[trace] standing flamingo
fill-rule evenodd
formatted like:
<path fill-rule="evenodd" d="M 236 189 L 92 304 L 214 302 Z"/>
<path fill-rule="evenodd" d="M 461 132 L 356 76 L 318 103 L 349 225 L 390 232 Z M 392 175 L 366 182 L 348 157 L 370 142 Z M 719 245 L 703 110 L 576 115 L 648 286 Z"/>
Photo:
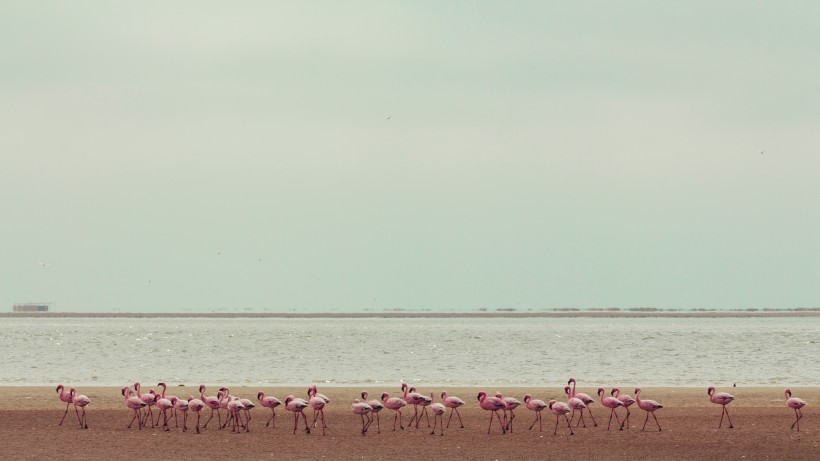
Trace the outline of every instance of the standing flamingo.
<path fill-rule="evenodd" d="M 255 408 L 255 404 L 249 399 L 240 398 L 239 401 L 243 407 L 242 411 L 245 413 L 246 419 L 244 426 L 245 426 L 245 431 L 249 433 L 249 424 L 252 417 L 250 411 L 251 409 Z M 241 417 L 240 422 L 241 424 Z"/>
<path fill-rule="evenodd" d="M 610 430 L 611 420 L 614 415 L 620 430 L 623 429 L 621 421 L 619 419 L 615 409 L 624 405 L 618 398 L 614 397 L 609 397 L 605 396 L 605 389 L 601 387 L 598 389 L 598 393 L 601 402 L 604 407 L 611 409 L 610 417 L 608 423 L 607 430 Z"/>
<path fill-rule="evenodd" d="M 657 402 L 652 400 L 642 400 L 640 397 L 641 388 L 636 388 L 634 392 L 636 394 L 635 398 L 639 408 L 647 412 L 645 422 L 643 426 L 642 431 L 644 431 L 648 418 L 651 413 L 656 422 L 658 427 L 658 431 L 661 431 L 661 428 L 657 419 L 654 412 L 659 409 L 663 408 L 663 406 Z"/>
<path fill-rule="evenodd" d="M 170 399 L 159 397 L 155 403 L 159 410 L 163 419 L 163 431 L 169 431 L 168 420 L 168 411 L 173 411 L 174 408 L 173 403 Z"/>
<path fill-rule="evenodd" d="M 397 419 L 401 429 L 404 429 L 401 419 L 401 408 L 406 405 L 406 400 L 396 397 L 390 397 L 388 393 L 386 392 L 382 394 L 381 399 L 385 407 L 395 412 L 393 430 L 394 432 Z"/>
<path fill-rule="evenodd" d="M 794 429 L 795 425 L 797 426 L 797 431 L 800 431 L 799 424 L 799 420 L 802 419 L 802 407 L 806 405 L 806 402 L 801 399 L 792 396 L 792 394 L 789 388 L 785 389 L 786 406 L 794 410 L 796 418 L 794 422 L 791 426 L 791 429 Z"/>
<path fill-rule="evenodd" d="M 76 394 L 76 390 L 72 387 L 69 393 L 72 398 L 72 402 L 75 407 L 75 412 L 79 406 L 82 410 L 82 415 L 80 423 L 80 427 L 83 429 L 88 429 L 85 407 L 92 402 L 86 395 Z"/>
<path fill-rule="evenodd" d="M 187 432 L 187 412 L 189 408 L 189 404 L 188 401 L 172 396 L 170 399 L 174 407 L 174 411 L 175 427 L 179 428 L 178 427 L 178 421 L 177 416 L 178 412 L 183 412 L 183 432 Z"/>
<path fill-rule="evenodd" d="M 434 393 L 431 392 L 430 401 L 431 400 L 430 409 L 433 413 L 434 417 L 434 422 L 432 431 L 430 435 L 435 435 L 436 420 L 438 419 L 441 433 L 440 435 L 444 436 L 443 416 L 446 412 L 446 408 L 444 404 L 434 402 Z"/>
<path fill-rule="evenodd" d="M 501 393 L 497 393 L 496 396 L 498 398 L 503 402 L 505 407 L 503 412 L 504 416 L 505 426 L 508 432 L 512 432 L 512 424 L 514 417 L 515 419 L 514 411 L 517 407 L 521 405 L 521 402 L 516 399 L 512 397 L 504 397 Z M 507 413 L 509 412 L 509 418 L 508 420 Z"/>
<path fill-rule="evenodd" d="M 206 408 L 206 404 L 200 399 L 196 399 L 191 396 L 188 399 L 188 408 L 193 411 L 197 414 L 196 433 L 200 435 L 200 423 L 201 411 Z"/>
<path fill-rule="evenodd" d="M 447 391 L 442 391 L 441 396 L 442 401 L 445 406 L 451 409 L 450 416 L 448 419 L 447 429 L 448 428 L 453 415 L 453 413 L 457 414 L 462 428 L 464 428 L 462 420 L 458 408 L 466 404 L 462 399 L 455 396 L 448 396 Z"/>
<path fill-rule="evenodd" d="M 491 411 L 490 418 L 490 423 L 488 427 L 488 435 L 492 426 L 493 416 L 494 415 L 498 418 L 499 424 L 502 430 L 502 434 L 506 434 L 506 429 L 502 423 L 501 417 L 497 412 L 505 408 L 504 403 L 496 397 L 488 397 L 485 392 L 482 391 L 478 393 L 477 398 L 480 403 L 480 407 L 485 410 Z"/>
<path fill-rule="evenodd" d="M 572 388 L 570 397 L 574 397 L 578 398 L 586 405 L 586 409 L 593 421 L 593 425 L 597 427 L 597 423 L 591 411 L 590 405 L 596 401 L 588 395 L 583 393 L 576 393 L 576 382 L 575 378 L 570 378 L 567 385 L 571 384 Z M 583 411 L 580 415 L 583 416 Z"/>
<path fill-rule="evenodd" d="M 542 431 L 541 418 L 541 411 L 549 406 L 542 400 L 533 399 L 530 394 L 526 394 L 524 397 L 525 406 L 530 410 L 536 412 L 536 416 L 533 422 L 529 428 L 530 431 L 534 426 L 535 422 L 539 422 L 539 431 Z"/>
<path fill-rule="evenodd" d="M 384 407 L 383 403 L 376 399 L 368 400 L 368 391 L 361 391 L 362 402 L 367 403 L 371 408 L 370 414 L 368 414 L 371 425 L 375 415 L 375 419 L 377 423 L 377 432 L 380 433 L 379 413 Z"/>
<path fill-rule="evenodd" d="M 289 395 L 285 401 L 285 409 L 294 413 L 294 427 L 293 432 L 295 435 L 300 413 L 303 418 L 305 426 L 306 433 L 310 434 L 310 429 L 307 423 L 307 419 L 305 414 L 304 414 L 303 410 L 309 406 L 309 403 L 303 399 L 299 398 Z"/>
<path fill-rule="evenodd" d="M 723 392 L 715 393 L 715 387 L 710 386 L 707 391 L 709 396 L 712 403 L 722 405 L 721 419 L 719 425 L 721 429 L 724 413 L 728 419 L 729 423 L 729 428 L 734 428 L 726 406 L 736 398 L 730 394 Z"/>
<path fill-rule="evenodd" d="M 361 434 L 363 436 L 365 436 L 369 426 L 372 421 L 369 417 L 365 419 L 365 415 L 368 415 L 373 409 L 367 402 L 362 402 L 358 399 L 354 399 L 351 409 L 353 413 L 361 416 L 362 425 Z"/>
<path fill-rule="evenodd" d="M 613 388 L 611 391 L 611 395 L 618 399 L 623 405 L 626 410 L 626 415 L 624 419 L 621 424 L 621 428 L 629 429 L 630 412 L 629 407 L 635 403 L 635 399 L 628 395 L 627 394 L 621 395 L 619 388 Z"/>
<path fill-rule="evenodd" d="M 267 428 L 272 422 L 275 429 L 275 408 L 282 403 L 275 397 L 271 396 L 265 396 L 264 392 L 259 391 L 257 395 L 259 401 L 263 407 L 270 408 L 272 412 L 272 414 L 266 424 Z"/>
<path fill-rule="evenodd" d="M 132 390 L 128 387 L 123 387 L 121 392 L 124 397 L 124 399 L 126 406 L 134 411 L 134 416 L 127 427 L 130 428 L 136 418 L 138 425 L 138 429 L 141 429 L 143 425 L 141 416 L 140 412 L 145 406 L 146 408 L 146 403 L 139 398 L 137 395 L 131 396 Z"/>
<path fill-rule="evenodd" d="M 571 393 L 571 389 L 569 386 L 565 386 L 564 390 L 568 398 L 567 403 L 568 407 L 572 409 L 572 414 L 570 420 L 574 419 L 574 413 L 579 410 L 580 414 L 580 417 L 576 426 L 581 423 L 586 427 L 584 418 L 583 417 L 583 411 L 587 408 L 585 403 L 579 398 L 573 397 Z"/>
<path fill-rule="evenodd" d="M 143 424 L 141 425 L 145 426 L 145 419 L 150 417 L 152 424 L 152 428 L 155 426 L 152 409 L 156 402 L 157 397 L 151 388 L 148 394 L 143 394 L 140 392 L 141 388 L 139 382 L 135 382 L 133 386 L 137 397 L 138 397 L 145 403 L 147 407 L 147 411 L 144 417 Z"/>
<path fill-rule="evenodd" d="M 328 401 L 330 400 L 323 396 L 319 396 L 315 385 L 311 385 L 308 390 L 308 395 L 309 399 L 308 402 L 310 406 L 314 411 L 313 426 L 315 428 L 317 424 L 317 420 L 320 420 L 322 425 L 322 435 L 325 435 L 325 429 L 327 426 L 325 422 L 324 408 Z"/>
<path fill-rule="evenodd" d="M 236 433 L 240 432 L 243 425 L 241 419 L 241 413 L 243 409 L 244 411 L 244 406 L 241 402 L 238 397 L 232 397 L 226 405 L 226 409 L 231 418 L 233 422 L 232 427 L 232 432 Z M 245 426 L 245 431 L 248 432 L 247 426 Z"/>
<path fill-rule="evenodd" d="M 426 397 L 418 393 L 408 391 L 410 389 L 406 383 L 402 383 L 401 388 L 402 392 L 404 393 L 403 397 L 407 404 L 413 405 L 414 409 L 414 415 L 409 424 L 407 425 L 409 426 L 413 425 L 413 422 L 416 421 L 416 428 L 418 428 L 418 419 L 419 415 L 418 410 L 418 405 L 422 404 L 426 399 Z"/>
<path fill-rule="evenodd" d="M 570 435 L 574 435 L 574 433 L 571 426 L 569 417 L 566 416 L 571 410 L 570 405 L 562 402 L 558 402 L 555 400 L 550 400 L 548 406 L 549 410 L 552 414 L 556 415 L 556 424 L 554 432 L 554 435 L 557 435 L 557 429 L 559 422 L 560 416 L 564 416 L 568 426 L 570 430 Z M 583 402 L 578 401 L 583 405 Z"/>
<path fill-rule="evenodd" d="M 59 424 L 61 426 L 66 416 L 69 409 L 69 406 L 73 404 L 73 399 L 69 392 L 65 392 L 65 388 L 63 384 L 58 384 L 55 391 L 59 394 L 58 396 L 60 400 L 66 404 L 66 408 L 63 416 Z M 81 425 L 82 421 L 81 422 L 78 413 L 78 421 Z M 75 409 L 76 412 L 76 406 Z"/>
<path fill-rule="evenodd" d="M 418 424 L 421 416 L 425 416 L 427 421 L 428 427 L 430 427 L 429 420 L 429 415 L 427 411 L 427 407 L 428 407 L 432 404 L 432 400 L 426 396 L 421 394 L 417 393 L 415 387 L 410 387 L 409 391 L 412 394 L 417 394 L 422 396 L 422 400 L 419 404 L 422 408 L 422 410 L 418 417 L 416 426 L 418 429 Z"/>
<path fill-rule="evenodd" d="M 221 407 L 220 398 L 221 400 L 221 393 L 217 393 L 217 397 L 205 396 L 204 393 L 207 387 L 203 384 L 199 386 L 200 395 L 200 399 L 211 411 L 209 419 L 204 423 L 202 427 L 206 428 L 208 423 L 210 422 L 215 412 L 216 412 L 218 419 L 218 423 L 221 428 L 221 417 L 219 411 Z"/>

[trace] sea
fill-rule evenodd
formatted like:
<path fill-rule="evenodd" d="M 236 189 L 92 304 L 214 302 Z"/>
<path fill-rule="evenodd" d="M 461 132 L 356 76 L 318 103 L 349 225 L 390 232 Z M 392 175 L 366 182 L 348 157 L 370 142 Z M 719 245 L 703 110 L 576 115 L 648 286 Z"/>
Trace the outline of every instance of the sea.
<path fill-rule="evenodd" d="M 0 385 L 45 385 L 122 386 L 138 381 L 194 385 L 202 383 L 247 386 L 299 386 L 314 382 L 326 386 L 394 386 L 401 382 L 433 386 L 560 386 L 573 376 L 581 382 L 607 386 L 732 386 L 816 386 L 820 381 L 820 317 L 645 318 L 283 318 L 53 318 L 0 318 Z"/>

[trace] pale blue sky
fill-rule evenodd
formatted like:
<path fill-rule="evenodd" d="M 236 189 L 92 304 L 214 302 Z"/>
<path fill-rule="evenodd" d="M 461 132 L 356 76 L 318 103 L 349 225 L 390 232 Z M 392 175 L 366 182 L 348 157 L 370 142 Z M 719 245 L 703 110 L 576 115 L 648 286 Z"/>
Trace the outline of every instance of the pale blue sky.
<path fill-rule="evenodd" d="M 0 256 L 0 311 L 22 301 L 52 301 L 63 311 L 219 309 L 317 310 L 602 307 L 723 308 L 820 306 L 820 158 L 816 152 L 820 133 L 820 5 L 815 2 L 694 1 L 572 2 L 144 2 L 1 2 L 0 7 Z"/>

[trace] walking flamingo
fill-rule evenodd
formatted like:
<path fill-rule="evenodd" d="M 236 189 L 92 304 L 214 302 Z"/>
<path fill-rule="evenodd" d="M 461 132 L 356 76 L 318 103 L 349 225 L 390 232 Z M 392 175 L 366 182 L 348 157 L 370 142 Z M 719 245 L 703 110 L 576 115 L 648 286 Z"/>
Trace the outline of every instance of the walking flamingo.
<path fill-rule="evenodd" d="M 454 396 L 448 396 L 447 392 L 443 391 L 441 394 L 441 398 L 443 403 L 446 407 L 451 408 L 450 416 L 448 419 L 447 429 L 448 428 L 453 415 L 453 413 L 457 414 L 462 428 L 464 428 L 462 420 L 458 408 L 466 404 L 462 399 Z"/>
<path fill-rule="evenodd" d="M 515 419 L 514 411 L 517 407 L 521 405 L 521 402 L 516 399 L 512 397 L 504 397 L 501 393 L 497 393 L 496 396 L 497 398 L 501 399 L 505 407 L 503 411 L 505 424 L 504 424 L 508 432 L 512 432 L 512 424 L 514 417 Z M 508 410 L 510 415 L 508 420 L 507 414 Z"/>
<path fill-rule="evenodd" d="M 174 396 L 173 395 L 170 399 L 174 407 L 174 411 L 175 427 L 178 427 L 178 421 L 177 416 L 178 412 L 183 412 L 183 432 L 187 432 L 187 412 L 189 408 L 189 404 L 188 401 L 180 399 Z"/>
<path fill-rule="evenodd" d="M 571 393 L 571 389 L 569 386 L 565 386 L 564 390 L 568 398 L 567 403 L 568 407 L 572 409 L 572 414 L 570 420 L 574 419 L 574 413 L 579 410 L 580 416 L 578 423 L 576 423 L 576 428 L 581 422 L 586 427 L 584 418 L 583 417 L 583 410 L 587 409 L 586 404 L 579 398 L 573 397 Z"/>
<path fill-rule="evenodd" d="M 734 428 L 726 406 L 736 398 L 730 394 L 723 392 L 715 392 L 715 387 L 710 386 L 707 391 L 709 396 L 712 403 L 722 405 L 721 419 L 719 425 L 721 429 L 724 413 L 728 419 L 729 423 L 729 429 Z"/>
<path fill-rule="evenodd" d="M 578 398 L 586 405 L 586 409 L 593 421 L 593 425 L 597 428 L 597 423 L 591 411 L 590 405 L 596 401 L 590 396 L 584 393 L 576 393 L 576 382 L 575 378 L 570 378 L 567 385 L 571 384 L 572 388 L 570 397 L 574 397 Z M 583 413 L 580 414 L 583 416 Z"/>
<path fill-rule="evenodd" d="M 556 415 L 556 424 L 554 432 L 554 435 L 557 435 L 557 429 L 559 422 L 560 416 L 564 416 L 568 426 L 570 430 L 570 435 L 574 435 L 574 433 L 571 426 L 569 417 L 566 416 L 572 410 L 568 404 L 554 400 L 550 400 L 548 406 L 549 410 L 552 414 Z M 584 403 L 579 401 L 580 403 L 582 404 Z"/>
<path fill-rule="evenodd" d="M 541 411 L 549 406 L 542 400 L 533 399 L 530 394 L 526 394 L 524 397 L 525 406 L 530 410 L 536 412 L 536 416 L 533 422 L 529 428 L 530 431 L 534 426 L 535 422 L 539 422 L 539 431 L 542 431 L 541 416 Z"/>
<path fill-rule="evenodd" d="M 210 418 L 201 426 L 205 429 L 212 418 L 215 411 L 218 418 L 218 423 L 221 427 L 221 417 L 219 411 L 221 407 L 220 399 L 222 394 L 218 392 L 217 397 L 205 396 L 204 393 L 207 387 L 203 384 L 199 386 L 200 395 L 200 399 L 204 404 L 206 406 L 211 409 Z"/>
<path fill-rule="evenodd" d="M 386 392 L 382 394 L 381 399 L 385 407 L 395 412 L 393 430 L 394 432 L 397 419 L 401 429 L 404 429 L 401 419 L 401 408 L 406 405 L 406 400 L 396 397 L 390 397 L 388 393 Z"/>
<path fill-rule="evenodd" d="M 422 408 L 422 410 L 418 417 L 416 426 L 418 429 L 418 425 L 421 416 L 425 416 L 429 427 L 430 427 L 429 420 L 429 415 L 427 411 L 427 407 L 431 405 L 433 401 L 425 395 L 419 394 L 422 396 L 422 400 L 419 404 Z M 417 394 L 415 387 L 410 387 L 409 391 L 412 394 Z"/>
<path fill-rule="evenodd" d="M 272 414 L 266 424 L 267 428 L 272 422 L 275 429 L 275 408 L 282 403 L 275 397 L 271 396 L 265 396 L 264 392 L 259 391 L 257 395 L 258 400 L 263 407 L 270 408 L 272 412 Z"/>
<path fill-rule="evenodd" d="M 362 401 L 370 406 L 372 411 L 368 414 L 371 425 L 375 415 L 375 419 L 377 423 L 377 432 L 380 433 L 379 413 L 384 407 L 383 403 L 376 399 L 368 400 L 368 391 L 362 391 L 361 393 Z"/>
<path fill-rule="evenodd" d="M 248 399 L 240 398 L 239 401 L 243 406 L 242 410 L 245 414 L 246 420 L 244 424 L 246 432 L 249 432 L 249 424 L 252 417 L 250 411 L 252 409 L 256 406 L 252 401 Z M 241 424 L 241 417 L 240 422 Z"/>
<path fill-rule="evenodd" d="M 302 416 L 304 421 L 306 433 L 310 434 L 310 429 L 307 423 L 306 415 L 302 411 L 309 406 L 309 403 L 303 399 L 294 397 L 293 395 L 289 395 L 285 401 L 285 409 L 294 413 L 294 427 L 293 432 L 295 435 L 300 413 Z"/>
<path fill-rule="evenodd" d="M 59 424 L 61 426 L 63 423 L 69 409 L 69 406 L 73 404 L 73 399 L 69 392 L 65 392 L 65 388 L 63 384 L 58 384 L 55 391 L 59 394 L 58 396 L 60 400 L 66 404 L 66 408 L 63 416 Z M 80 420 L 78 413 L 78 422 L 82 423 Z M 76 412 L 76 406 L 75 409 Z"/>
<path fill-rule="evenodd" d="M 477 398 L 480 403 L 480 407 L 485 410 L 491 411 L 490 418 L 490 424 L 488 427 L 488 435 L 491 428 L 494 414 L 498 418 L 499 424 L 502 430 L 502 434 L 506 434 L 506 429 L 502 423 L 501 417 L 497 412 L 505 408 L 504 403 L 496 397 L 488 397 L 485 392 L 482 391 L 478 393 Z"/>
<path fill-rule="evenodd" d="M 308 396 L 309 398 L 308 402 L 310 406 L 314 411 L 313 426 L 315 428 L 317 424 L 317 420 L 320 420 L 322 425 L 322 435 L 325 435 L 325 429 L 327 426 L 325 422 L 324 409 L 325 405 L 330 401 L 324 396 L 319 396 L 315 385 L 311 385 L 308 389 Z"/>
<path fill-rule="evenodd" d="M 197 414 L 196 433 L 200 435 L 200 423 L 201 411 L 206 408 L 206 404 L 200 399 L 195 399 L 194 397 L 190 396 L 188 400 L 188 408 L 193 411 Z"/>
<path fill-rule="evenodd" d="M 613 388 L 611 391 L 611 395 L 618 399 L 623 405 L 626 410 L 626 415 L 624 419 L 621 424 L 621 427 L 624 428 L 629 429 L 630 412 L 629 407 L 635 403 L 635 399 L 630 396 L 626 394 L 620 395 L 620 388 Z"/>
<path fill-rule="evenodd" d="M 789 388 L 785 389 L 786 404 L 788 408 L 794 409 L 796 418 L 794 422 L 791 426 L 791 429 L 794 429 L 795 425 L 797 426 L 797 431 L 800 431 L 799 424 L 799 420 L 802 419 L 802 407 L 806 405 L 806 402 L 801 399 L 792 396 L 792 394 Z"/>
<path fill-rule="evenodd" d="M 430 409 L 433 413 L 434 417 L 434 422 L 432 431 L 430 435 L 435 435 L 436 420 L 438 420 L 440 428 L 441 434 L 439 435 L 444 436 L 443 416 L 446 412 L 446 408 L 444 404 L 440 403 L 436 403 L 434 400 L 434 393 L 431 392 L 430 400 L 431 404 L 429 405 Z"/>
<path fill-rule="evenodd" d="M 368 428 L 372 420 L 368 417 L 366 422 L 365 415 L 369 414 L 373 409 L 367 402 L 362 402 L 358 399 L 354 399 L 351 409 L 353 413 L 361 416 L 362 425 L 361 434 L 363 436 L 365 436 Z"/>
<path fill-rule="evenodd" d="M 416 421 L 416 428 L 418 428 L 418 417 L 419 415 L 417 407 L 426 400 L 426 397 L 416 392 L 412 392 L 408 389 L 410 389 L 406 383 L 402 383 L 401 389 L 404 394 L 403 398 L 407 404 L 413 405 L 414 409 L 414 415 L 409 424 L 407 425 L 409 426 L 413 425 L 413 421 Z"/>
<path fill-rule="evenodd" d="M 663 406 L 657 402 L 652 400 L 642 400 L 640 397 L 641 388 L 636 388 L 634 392 L 636 394 L 635 398 L 639 408 L 647 412 L 646 418 L 643 426 L 642 431 L 644 431 L 648 418 L 651 413 L 656 422 L 658 427 L 658 431 L 662 431 L 657 418 L 654 413 L 657 410 L 663 408 Z"/>
<path fill-rule="evenodd" d="M 127 427 L 130 428 L 136 418 L 138 425 L 138 429 L 141 429 L 143 425 L 141 416 L 140 412 L 145 406 L 146 408 L 146 403 L 139 398 L 139 397 L 135 395 L 131 396 L 132 390 L 128 387 L 123 387 L 121 392 L 124 397 L 124 399 L 126 406 L 134 411 L 134 415 L 132 419 Z"/>
<path fill-rule="evenodd" d="M 76 394 L 76 390 L 72 387 L 69 393 L 72 398 L 72 402 L 75 407 L 75 412 L 79 406 L 82 410 L 82 415 L 80 423 L 80 427 L 83 429 L 88 429 L 85 407 L 92 402 L 86 395 Z M 78 417 L 79 419 L 79 412 Z"/>
<path fill-rule="evenodd" d="M 615 410 L 616 408 L 624 406 L 623 404 L 618 398 L 614 397 L 609 397 L 605 396 L 605 389 L 601 387 L 598 390 L 598 394 L 600 398 L 601 404 L 605 407 L 611 409 L 610 417 L 608 423 L 607 430 L 610 430 L 611 420 L 614 414 L 616 421 L 619 426 L 619 430 L 623 430 L 622 424 Z"/>
<path fill-rule="evenodd" d="M 231 420 L 233 421 L 232 428 L 232 432 L 239 433 L 243 425 L 241 419 L 241 411 L 244 410 L 244 406 L 241 402 L 238 397 L 232 397 L 226 405 L 226 410 L 227 410 Z M 247 426 L 245 426 L 245 432 L 249 432 Z"/>
<path fill-rule="evenodd" d="M 137 397 L 138 397 L 145 403 L 147 407 L 147 411 L 143 419 L 142 425 L 145 426 L 145 420 L 150 417 L 152 424 L 152 428 L 155 426 L 152 409 L 156 402 L 157 398 L 156 394 L 150 388 L 148 394 L 142 394 L 140 384 L 139 382 L 135 382 L 133 386 Z M 158 423 L 158 417 L 157 420 Z"/>

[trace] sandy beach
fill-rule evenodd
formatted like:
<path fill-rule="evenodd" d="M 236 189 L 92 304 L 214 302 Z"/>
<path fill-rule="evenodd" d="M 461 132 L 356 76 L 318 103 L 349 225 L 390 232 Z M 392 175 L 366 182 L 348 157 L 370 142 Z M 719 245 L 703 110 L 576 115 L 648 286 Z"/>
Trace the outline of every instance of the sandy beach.
<path fill-rule="evenodd" d="M 81 430 L 72 409 L 61 428 L 58 424 L 65 408 L 52 387 L 1 387 L 0 392 L 0 437 L 4 440 L 3 459 L 112 459 L 141 456 L 157 459 L 433 459 L 437 458 L 507 460 L 552 459 L 787 459 L 794 460 L 820 459 L 820 429 L 812 408 L 820 399 L 820 388 L 792 388 L 794 395 L 808 401 L 799 432 L 788 429 L 795 415 L 785 406 L 782 388 L 720 388 L 738 398 L 729 406 L 735 429 L 717 429 L 721 408 L 709 402 L 705 388 L 643 388 L 642 397 L 660 402 L 666 407 L 656 412 L 663 430 L 657 433 L 651 417 L 646 432 L 641 432 L 645 414 L 634 405 L 630 429 L 606 431 L 608 411 L 597 403 L 591 406 L 599 427 L 579 428 L 574 436 L 569 436 L 565 424 L 554 437 L 555 417 L 544 411 L 544 431 L 527 430 L 535 416 L 523 406 L 517 410 L 513 432 L 502 435 L 496 422 L 487 435 L 488 413 L 479 408 L 475 397 L 480 388 L 452 388 L 446 390 L 468 402 L 462 410 L 465 428 L 461 430 L 455 420 L 442 436 L 432 436 L 423 418 L 420 426 L 392 432 L 393 414 L 387 410 L 381 412 L 381 434 L 374 424 L 365 438 L 359 434 L 360 421 L 349 408 L 361 389 L 319 387 L 332 401 L 326 411 L 329 429 L 324 437 L 318 430 L 308 435 L 302 429 L 293 434 L 293 417 L 281 407 L 277 409 L 276 429 L 264 427 L 270 410 L 260 407 L 254 409 L 249 433 L 236 434 L 210 426 L 198 436 L 192 429 L 185 433 L 171 425 L 171 430 L 125 428 L 132 416 L 124 406 L 118 387 L 89 387 L 78 389 L 94 401 L 88 409 L 89 430 Z M 500 392 L 523 400 L 525 392 L 543 400 L 564 399 L 560 389 L 530 388 L 486 389 L 490 393 Z M 257 390 L 283 399 L 289 394 L 305 397 L 306 388 L 234 388 L 232 394 L 255 400 Z M 168 393 L 185 397 L 196 394 L 196 386 L 171 386 Z M 369 388 L 371 397 L 385 391 L 397 394 L 397 388 Z M 578 391 L 595 395 L 595 388 L 579 387 Z M 418 391 L 439 393 L 441 389 L 422 389 Z M 413 412 L 404 411 L 405 425 Z"/>

